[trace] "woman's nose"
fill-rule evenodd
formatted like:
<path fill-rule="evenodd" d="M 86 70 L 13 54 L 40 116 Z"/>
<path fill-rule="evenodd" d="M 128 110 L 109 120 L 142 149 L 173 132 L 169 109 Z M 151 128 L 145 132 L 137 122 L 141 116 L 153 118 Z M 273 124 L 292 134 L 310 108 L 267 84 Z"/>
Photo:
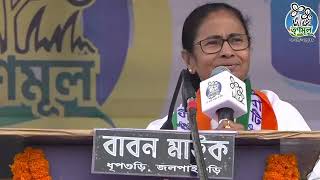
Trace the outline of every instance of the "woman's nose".
<path fill-rule="evenodd" d="M 223 41 L 225 42 L 223 43 L 219 54 L 220 54 L 220 56 L 226 57 L 230 57 L 234 55 L 234 51 L 231 47 L 227 41 Z"/>

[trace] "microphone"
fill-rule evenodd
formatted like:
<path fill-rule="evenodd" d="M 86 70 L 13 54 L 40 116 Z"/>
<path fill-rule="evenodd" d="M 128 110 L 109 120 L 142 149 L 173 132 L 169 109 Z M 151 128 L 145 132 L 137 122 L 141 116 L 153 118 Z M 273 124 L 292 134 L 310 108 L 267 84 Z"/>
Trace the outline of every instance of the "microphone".
<path fill-rule="evenodd" d="M 193 88 L 191 80 L 190 75 L 187 70 L 184 70 L 183 73 L 183 82 L 182 93 L 182 103 L 185 110 L 186 111 L 190 110 L 190 108 L 194 108 L 196 109 L 196 105 L 195 107 L 193 107 L 193 102 L 197 102 L 195 100 L 196 96 L 195 89 Z M 190 106 L 191 104 L 191 107 Z"/>
<path fill-rule="evenodd" d="M 207 180 L 208 178 L 207 172 L 202 150 L 199 135 L 196 118 L 196 113 L 197 109 L 196 102 L 196 95 L 194 87 L 192 85 L 191 78 L 191 74 L 186 70 L 184 70 L 183 76 L 182 97 L 183 101 L 183 105 L 185 109 L 188 113 L 188 119 L 191 129 L 191 134 L 193 142 L 194 151 L 195 153 L 196 163 L 198 167 L 199 176 L 200 180 Z"/>
<path fill-rule="evenodd" d="M 212 71 L 210 78 L 205 80 L 200 83 L 201 107 L 203 113 L 212 118 L 216 115 L 218 116 L 218 121 L 224 119 L 233 120 L 238 117 L 242 116 L 242 115 L 247 113 L 247 107 L 246 86 L 244 82 L 232 74 L 229 69 L 224 66 L 219 66 Z"/>

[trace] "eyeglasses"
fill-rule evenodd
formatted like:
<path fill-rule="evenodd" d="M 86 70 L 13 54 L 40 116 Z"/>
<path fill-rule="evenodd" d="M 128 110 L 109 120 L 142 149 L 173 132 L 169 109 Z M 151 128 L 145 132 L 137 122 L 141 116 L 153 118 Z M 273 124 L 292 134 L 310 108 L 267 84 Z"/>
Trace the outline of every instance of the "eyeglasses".
<path fill-rule="evenodd" d="M 244 34 L 232 34 L 226 39 L 224 39 L 220 36 L 216 36 L 207 38 L 200 41 L 194 44 L 195 45 L 200 45 L 200 46 L 202 50 L 205 54 L 212 54 L 220 52 L 225 41 L 227 41 L 230 47 L 235 51 L 240 51 L 245 49 L 249 47 L 249 42 L 250 38 L 248 35 Z"/>

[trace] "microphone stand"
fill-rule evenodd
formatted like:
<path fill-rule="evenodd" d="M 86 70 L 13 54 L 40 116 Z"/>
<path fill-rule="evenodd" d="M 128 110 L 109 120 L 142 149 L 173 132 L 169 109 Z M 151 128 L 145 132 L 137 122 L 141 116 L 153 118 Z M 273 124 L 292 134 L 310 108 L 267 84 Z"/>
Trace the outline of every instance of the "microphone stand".
<path fill-rule="evenodd" d="M 194 98 L 189 98 L 187 104 L 188 102 L 188 120 L 190 124 L 191 128 L 191 134 L 193 142 L 193 146 L 194 148 L 196 161 L 198 168 L 198 172 L 200 180 L 207 180 L 208 178 L 207 172 L 202 150 L 200 141 L 198 129 L 196 119 L 196 102 Z"/>

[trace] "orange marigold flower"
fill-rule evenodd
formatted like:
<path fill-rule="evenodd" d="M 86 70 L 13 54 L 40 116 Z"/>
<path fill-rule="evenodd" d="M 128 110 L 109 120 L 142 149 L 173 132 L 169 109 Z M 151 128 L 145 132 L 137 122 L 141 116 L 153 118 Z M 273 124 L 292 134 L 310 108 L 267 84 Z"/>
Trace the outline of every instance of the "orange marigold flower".
<path fill-rule="evenodd" d="M 37 179 L 39 180 L 51 180 L 53 179 L 49 176 L 44 177 Z"/>
<path fill-rule="evenodd" d="M 10 167 L 13 174 L 13 180 L 35 180 L 33 179 L 42 180 L 52 180 L 52 179 L 49 173 L 49 163 L 45 157 L 45 156 L 44 152 L 40 149 L 36 149 L 29 147 L 25 148 L 25 149 L 23 153 L 19 153 L 15 155 L 13 164 Z"/>
<path fill-rule="evenodd" d="M 267 163 L 263 179 L 266 180 L 299 180 L 300 178 L 300 174 L 298 169 L 297 160 L 296 156 L 293 154 L 273 154 L 268 157 L 266 161 Z"/>
<path fill-rule="evenodd" d="M 32 177 L 30 173 L 23 173 L 15 175 L 14 174 L 13 180 L 32 180 Z"/>

